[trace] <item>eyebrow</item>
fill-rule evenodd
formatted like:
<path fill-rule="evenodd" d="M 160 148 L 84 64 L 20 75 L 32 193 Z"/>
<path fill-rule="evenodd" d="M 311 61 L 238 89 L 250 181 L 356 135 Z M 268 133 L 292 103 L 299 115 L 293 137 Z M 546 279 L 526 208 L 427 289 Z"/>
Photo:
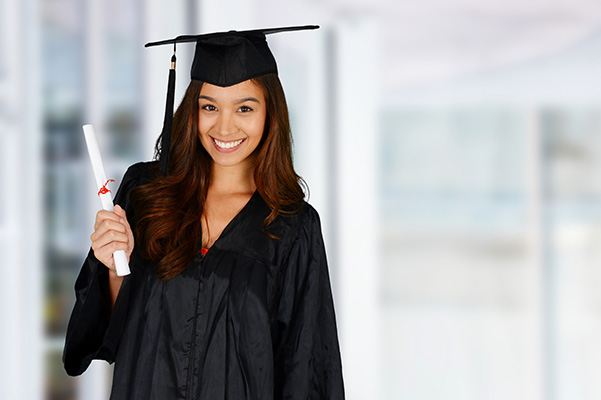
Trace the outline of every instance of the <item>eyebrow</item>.
<path fill-rule="evenodd" d="M 247 98 L 243 98 L 234 100 L 233 104 L 238 104 L 246 102 L 255 102 L 260 104 L 260 102 L 257 98 L 251 97 L 245 97 Z M 213 102 L 217 103 L 217 100 L 209 96 L 203 95 L 199 95 L 198 99 L 204 99 Z"/>

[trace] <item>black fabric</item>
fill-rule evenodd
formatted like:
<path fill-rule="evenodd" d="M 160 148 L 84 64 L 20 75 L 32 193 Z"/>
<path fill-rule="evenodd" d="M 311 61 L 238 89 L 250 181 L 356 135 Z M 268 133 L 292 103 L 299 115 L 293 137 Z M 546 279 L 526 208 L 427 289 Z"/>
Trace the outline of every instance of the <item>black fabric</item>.
<path fill-rule="evenodd" d="M 219 32 L 197 35 L 185 35 L 172 39 L 149 43 L 144 46 L 148 47 L 169 44 L 196 42 L 195 52 L 191 69 L 191 79 L 197 80 L 223 87 L 231 86 L 256 77 L 272 73 L 277 73 L 277 67 L 276 62 L 267 44 L 266 35 L 275 33 L 315 29 L 320 28 L 314 24 L 304 26 L 298 26 L 240 31 Z"/>
<path fill-rule="evenodd" d="M 159 167 L 160 173 L 164 176 L 168 176 L 172 130 L 175 87 L 175 64 L 176 58 L 174 54 L 172 57 L 172 67 L 169 71 L 167 96 L 166 101 L 163 129 L 161 136 L 161 148 L 159 162 Z"/>
<path fill-rule="evenodd" d="M 200 399 L 205 400 L 344 399 L 341 363 L 333 303 L 318 213 L 307 203 L 297 215 L 276 217 L 269 231 L 281 239 L 271 239 L 262 232 L 262 222 L 270 211 L 259 194 L 255 193 L 245 207 L 231 222 L 205 256 L 198 255 L 188 269 L 168 281 L 158 281 L 153 266 L 143 261 L 135 249 L 130 261 L 131 274 L 125 277 L 112 313 L 107 298 L 107 269 L 89 252 L 76 283 L 76 303 L 69 323 L 63 358 L 66 371 L 71 375 L 83 374 L 93 358 L 115 362 L 111 399 Z M 131 224 L 135 228 L 135 216 L 128 199 L 131 189 L 149 179 L 149 163 L 140 163 L 129 168 L 114 199 L 125 209 Z"/>
<path fill-rule="evenodd" d="M 223 87 L 230 86 L 253 78 L 271 73 L 277 73 L 277 67 L 276 62 L 266 42 L 265 35 L 257 33 L 252 35 L 229 35 L 205 39 L 197 41 L 194 59 L 191 69 L 191 79 L 193 79 Z"/>

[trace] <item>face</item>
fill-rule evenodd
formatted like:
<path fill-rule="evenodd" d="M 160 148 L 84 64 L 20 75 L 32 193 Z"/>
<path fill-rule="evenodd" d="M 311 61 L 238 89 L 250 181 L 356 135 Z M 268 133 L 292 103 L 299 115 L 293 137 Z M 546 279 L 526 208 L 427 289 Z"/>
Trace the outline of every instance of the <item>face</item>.
<path fill-rule="evenodd" d="M 199 138 L 203 146 L 212 158 L 215 166 L 230 167 L 235 167 L 239 166 L 249 168 L 254 167 L 254 153 L 261 140 L 264 129 L 266 116 L 266 108 L 265 99 L 262 89 L 254 83 L 249 80 L 226 88 L 204 83 L 199 94 L 199 114 L 198 118 Z"/>

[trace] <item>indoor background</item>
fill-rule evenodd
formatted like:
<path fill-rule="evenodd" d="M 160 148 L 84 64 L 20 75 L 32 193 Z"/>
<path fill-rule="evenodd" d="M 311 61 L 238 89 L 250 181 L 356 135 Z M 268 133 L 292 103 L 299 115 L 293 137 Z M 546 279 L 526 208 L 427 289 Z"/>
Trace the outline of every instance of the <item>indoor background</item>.
<path fill-rule="evenodd" d="M 74 300 L 73 283 L 90 244 L 89 237 L 99 204 L 80 126 L 90 122 L 96 127 L 108 175 L 118 182 L 129 164 L 152 158 L 154 141 L 161 130 L 171 48 L 143 48 L 144 43 L 180 35 L 221 30 L 319 24 L 319 31 L 274 34 L 267 38 L 278 62 L 291 113 L 296 167 L 311 187 L 310 201 L 320 212 L 330 265 L 348 400 L 492 399 L 565 400 L 601 398 L 601 224 L 601 8 L 597 0 L 507 0 L 499 3 L 474 0 L 301 0 L 293 1 L 256 0 L 211 2 L 202 0 L 0 0 L 0 399 L 107 400 L 112 369 L 98 361 L 80 378 L 69 378 L 60 363 L 66 325 Z M 187 84 L 193 46 L 179 45 L 176 104 Z"/>

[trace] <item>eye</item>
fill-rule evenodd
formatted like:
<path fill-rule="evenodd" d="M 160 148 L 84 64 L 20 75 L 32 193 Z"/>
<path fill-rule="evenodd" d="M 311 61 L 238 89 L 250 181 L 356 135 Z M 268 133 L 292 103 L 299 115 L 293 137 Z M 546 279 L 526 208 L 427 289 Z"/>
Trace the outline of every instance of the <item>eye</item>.
<path fill-rule="evenodd" d="M 214 105 L 210 104 L 207 104 L 203 106 L 200 108 L 207 111 L 217 111 L 217 109 Z"/>
<path fill-rule="evenodd" d="M 253 109 L 251 107 L 244 105 L 242 106 L 237 110 L 240 112 L 245 113 L 253 111 Z"/>

